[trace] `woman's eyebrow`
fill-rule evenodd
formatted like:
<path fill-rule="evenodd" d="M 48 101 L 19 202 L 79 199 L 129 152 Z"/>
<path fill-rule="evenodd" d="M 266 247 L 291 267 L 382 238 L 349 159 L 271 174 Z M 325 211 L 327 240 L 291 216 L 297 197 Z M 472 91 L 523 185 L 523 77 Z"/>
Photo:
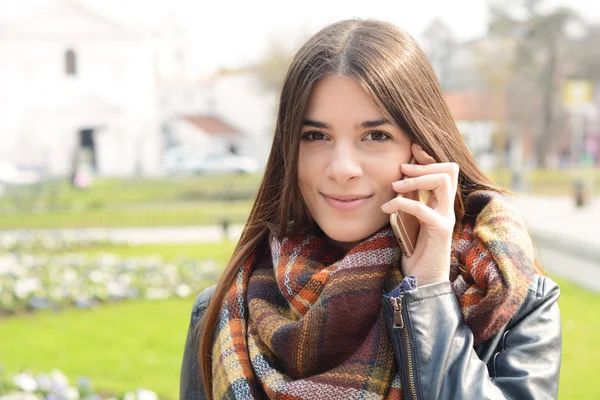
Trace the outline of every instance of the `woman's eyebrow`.
<path fill-rule="evenodd" d="M 389 120 L 385 119 L 379 120 L 365 121 L 360 124 L 360 126 L 356 125 L 355 127 L 356 129 L 360 128 L 365 129 L 378 127 L 382 125 L 393 125 Z M 303 126 L 309 126 L 317 128 L 326 129 L 330 129 L 329 125 L 323 122 L 316 121 L 307 119 L 303 120 Z"/>
<path fill-rule="evenodd" d="M 388 125 L 386 124 L 392 125 L 392 124 L 389 120 L 385 119 L 380 119 L 382 120 L 366 121 L 364 122 L 359 126 L 364 129 L 373 128 L 383 125 Z"/>
<path fill-rule="evenodd" d="M 325 123 L 317 121 L 306 119 L 303 121 L 303 125 L 305 126 L 309 126 L 317 128 L 325 129 L 329 129 L 331 127 Z"/>

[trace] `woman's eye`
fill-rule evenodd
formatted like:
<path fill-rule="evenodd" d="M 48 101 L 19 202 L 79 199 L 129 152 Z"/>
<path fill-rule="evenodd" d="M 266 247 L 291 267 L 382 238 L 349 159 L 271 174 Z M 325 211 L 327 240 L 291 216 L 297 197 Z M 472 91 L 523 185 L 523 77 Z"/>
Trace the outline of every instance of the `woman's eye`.
<path fill-rule="evenodd" d="M 384 132 L 380 131 L 374 131 L 372 132 L 371 132 L 364 137 L 368 139 L 368 140 L 379 141 L 385 141 L 391 139 L 390 135 Z"/>
<path fill-rule="evenodd" d="M 326 137 L 323 133 L 316 131 L 312 131 L 305 133 L 302 137 L 303 140 L 311 141 L 322 140 L 326 139 Z"/>

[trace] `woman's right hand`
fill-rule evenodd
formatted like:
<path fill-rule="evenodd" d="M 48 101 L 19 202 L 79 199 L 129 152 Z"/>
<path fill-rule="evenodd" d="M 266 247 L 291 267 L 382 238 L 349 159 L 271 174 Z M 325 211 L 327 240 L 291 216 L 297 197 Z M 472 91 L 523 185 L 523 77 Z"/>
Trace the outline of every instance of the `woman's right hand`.
<path fill-rule="evenodd" d="M 417 164 L 402 164 L 401 168 L 405 178 L 392 184 L 394 190 L 401 195 L 416 190 L 425 190 L 431 192 L 427 204 L 399 196 L 382 206 L 383 211 L 390 214 L 398 211 L 402 211 L 413 215 L 421 221 L 421 225 L 414 252 L 410 257 L 402 256 L 402 269 L 404 274 L 416 276 L 419 285 L 448 281 L 450 270 L 450 256 L 453 230 L 455 225 L 454 202 L 456 194 L 459 170 L 458 164 L 452 162 L 448 163 L 438 163 L 419 146 L 413 143 L 411 149 Z"/>

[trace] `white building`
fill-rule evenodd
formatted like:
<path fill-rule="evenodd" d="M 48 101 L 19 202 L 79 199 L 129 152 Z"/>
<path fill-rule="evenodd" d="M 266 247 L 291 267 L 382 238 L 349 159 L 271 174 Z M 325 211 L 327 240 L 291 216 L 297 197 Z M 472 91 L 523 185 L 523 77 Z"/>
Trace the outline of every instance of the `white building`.
<path fill-rule="evenodd" d="M 182 115 L 169 121 L 169 129 L 166 139 L 169 147 L 185 147 L 193 150 L 195 156 L 204 156 L 210 154 L 240 154 L 243 146 L 245 137 L 244 133 L 216 116 L 200 115 Z"/>
<path fill-rule="evenodd" d="M 74 0 L 59 0 L 53 5 L 28 16 L 0 26 L 0 160 L 24 167 L 36 167 L 55 177 L 71 174 L 75 154 L 81 147 L 92 151 L 97 173 L 104 175 L 125 176 L 137 173 L 152 175 L 161 173 L 163 145 L 159 119 L 154 56 L 151 39 L 131 31 L 88 9 Z"/>
<path fill-rule="evenodd" d="M 161 107 L 166 122 L 165 129 L 171 132 L 182 131 L 182 120 L 192 115 L 207 116 L 214 116 L 225 123 L 239 129 L 242 134 L 237 134 L 226 138 L 220 133 L 222 139 L 229 142 L 235 141 L 235 153 L 256 159 L 261 166 L 265 166 L 273 138 L 276 115 L 276 106 L 278 93 L 263 90 L 256 75 L 250 71 L 226 74 L 219 74 L 203 80 L 199 83 L 194 85 L 185 85 L 181 83 L 161 86 Z M 218 153 L 225 149 L 231 149 L 231 145 L 222 146 L 213 140 L 210 141 L 215 144 L 215 148 L 207 149 L 207 153 Z M 183 121 L 183 125 L 192 128 L 188 121 Z"/>

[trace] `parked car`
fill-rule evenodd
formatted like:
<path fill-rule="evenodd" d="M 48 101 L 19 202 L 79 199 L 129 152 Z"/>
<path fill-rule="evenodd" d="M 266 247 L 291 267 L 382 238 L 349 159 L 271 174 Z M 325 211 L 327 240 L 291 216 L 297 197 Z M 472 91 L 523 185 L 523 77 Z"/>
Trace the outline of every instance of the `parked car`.
<path fill-rule="evenodd" d="M 40 178 L 39 174 L 34 171 L 21 169 L 11 164 L 4 162 L 5 163 L 0 162 L 0 184 L 7 185 L 23 185 L 35 183 L 39 182 Z"/>
<path fill-rule="evenodd" d="M 212 154 L 204 157 L 195 165 L 194 172 L 198 174 L 205 173 L 225 173 L 229 172 L 246 173 L 252 173 L 257 172 L 259 168 L 257 160 L 250 157 L 231 154 L 226 154 L 222 155 L 218 154 Z"/>
<path fill-rule="evenodd" d="M 169 175 L 186 174 L 234 173 L 253 173 L 259 171 L 259 166 L 258 161 L 250 157 L 232 154 L 218 154 L 198 155 L 198 152 L 188 148 L 176 147 L 168 150 L 165 155 L 165 170 Z"/>

